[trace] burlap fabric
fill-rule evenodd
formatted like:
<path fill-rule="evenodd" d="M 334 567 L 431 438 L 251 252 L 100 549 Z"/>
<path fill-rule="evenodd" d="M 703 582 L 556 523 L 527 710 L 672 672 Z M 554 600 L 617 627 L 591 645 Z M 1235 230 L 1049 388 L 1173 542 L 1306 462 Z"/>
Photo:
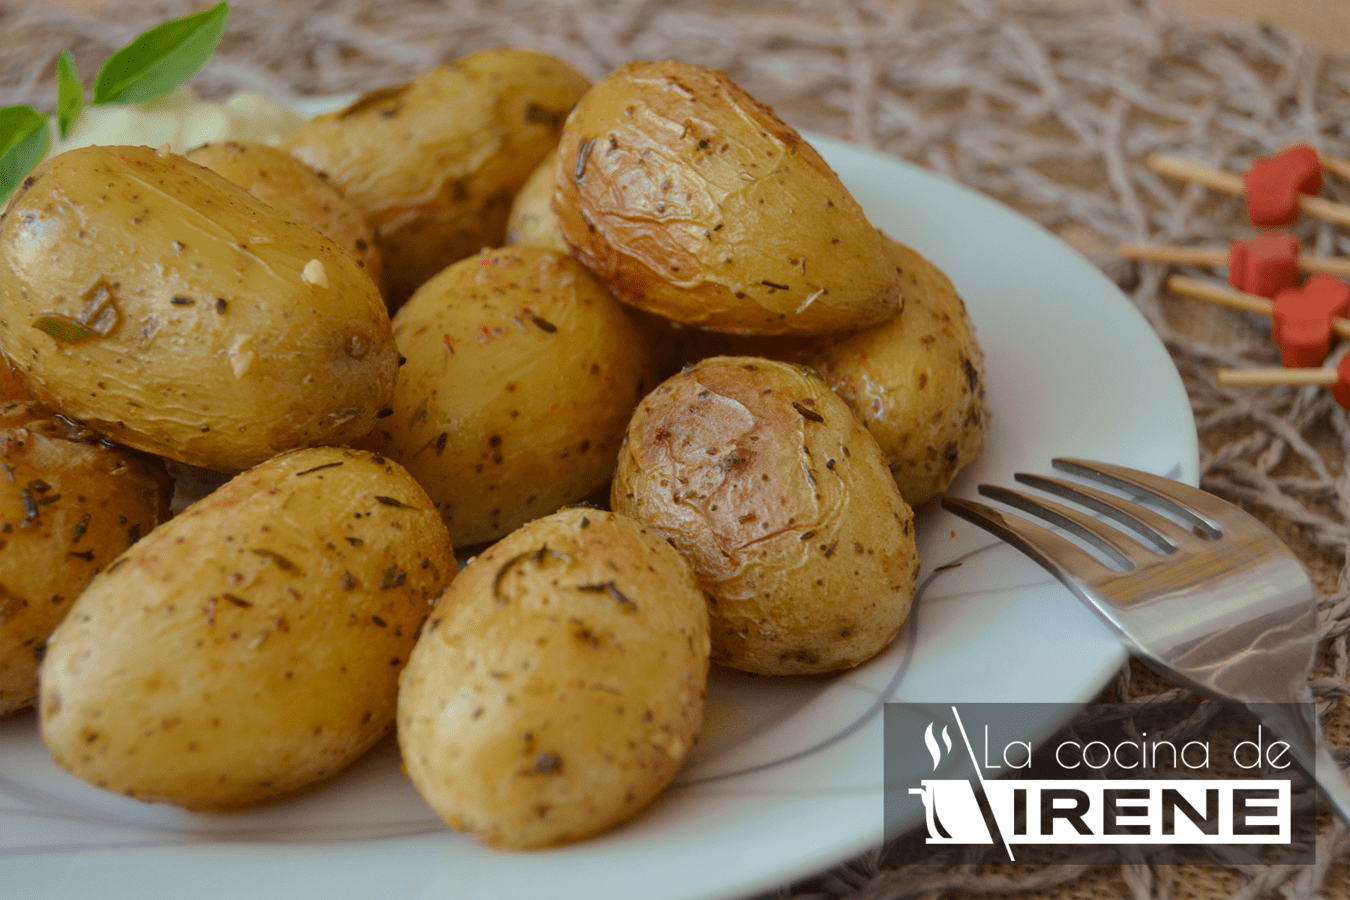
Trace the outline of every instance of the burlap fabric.
<path fill-rule="evenodd" d="M 915 2 L 808 0 L 761 3 L 697 0 L 464 0 L 235 0 L 227 35 L 197 87 L 211 96 L 250 88 L 286 95 L 357 91 L 394 82 L 476 49 L 508 42 L 553 52 L 595 78 L 629 59 L 673 58 L 719 67 L 797 126 L 846 138 L 926 166 L 1014 205 L 1076 247 L 1109 274 L 1143 311 L 1170 349 L 1190 392 L 1202 440 L 1202 486 L 1248 507 L 1274 526 L 1306 562 L 1319 589 L 1325 653 L 1314 684 L 1331 742 L 1350 747 L 1350 717 L 1346 713 L 1350 580 L 1345 567 L 1350 476 L 1343 464 L 1350 437 L 1350 419 L 1324 388 L 1227 389 L 1216 385 L 1213 368 L 1276 363 L 1266 321 L 1166 294 L 1163 266 L 1125 263 L 1112 250 L 1118 240 L 1139 239 L 1218 246 L 1248 231 L 1241 201 L 1166 181 L 1141 165 L 1147 152 L 1162 150 L 1240 171 L 1256 156 L 1304 140 L 1331 154 L 1350 155 L 1350 58 L 1327 56 L 1287 34 L 1253 27 L 1188 25 L 1148 0 Z M 1350 897 L 1349 840 L 1340 825 L 1324 821 L 1316 866 L 1230 869 L 1141 863 L 1127 866 L 907 870 L 890 867 L 882 850 L 780 890 L 772 896 L 874 898 L 1029 895 L 1072 898 Z M 0 8 L 0 105 L 24 102 L 51 109 L 55 56 L 70 47 L 85 74 L 146 26 L 205 5 L 195 0 L 5 0 Z M 1118 699 L 1167 695 L 1174 688 L 1131 666 L 1107 692 Z M 1350 238 L 1342 230 L 1303 220 L 1298 235 L 1318 254 L 1350 254 Z M 1350 200 L 1350 187 L 1332 178 L 1329 196 Z"/>

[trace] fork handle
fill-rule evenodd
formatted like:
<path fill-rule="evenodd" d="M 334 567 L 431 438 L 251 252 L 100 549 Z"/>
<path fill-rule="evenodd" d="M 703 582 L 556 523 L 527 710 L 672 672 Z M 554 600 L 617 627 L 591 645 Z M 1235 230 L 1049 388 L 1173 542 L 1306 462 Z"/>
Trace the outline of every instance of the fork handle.
<path fill-rule="evenodd" d="M 1256 719 L 1290 740 L 1294 762 L 1321 788 L 1323 796 L 1342 823 L 1350 831 L 1350 782 L 1332 756 L 1315 723 L 1298 713 L 1302 706 L 1285 704 L 1267 705 L 1261 704 L 1249 708 Z"/>
<path fill-rule="evenodd" d="M 1314 777 L 1337 817 L 1350 831 L 1350 783 L 1331 755 L 1326 744 L 1319 740 L 1315 755 L 1315 772 Z"/>

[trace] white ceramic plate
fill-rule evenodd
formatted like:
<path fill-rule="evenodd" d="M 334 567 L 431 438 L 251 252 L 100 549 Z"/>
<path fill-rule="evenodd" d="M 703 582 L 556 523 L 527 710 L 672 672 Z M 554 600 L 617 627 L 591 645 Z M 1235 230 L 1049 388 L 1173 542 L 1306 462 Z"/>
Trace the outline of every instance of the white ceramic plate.
<path fill-rule="evenodd" d="M 31 713 L 0 721 L 0 884 L 14 897 L 263 898 L 555 898 L 647 900 L 741 897 L 837 863 L 880 842 L 882 826 L 882 701 L 1083 701 L 1090 699 L 1122 662 L 1125 654 L 1101 625 L 1037 567 L 933 504 L 920 512 L 920 546 L 926 578 L 914 618 L 889 652 L 852 672 L 828 678 L 766 679 L 715 671 L 711 682 L 705 731 L 695 757 L 672 787 L 636 820 L 599 838 L 554 851 L 512 855 L 490 851 L 443 827 L 400 773 L 396 747 L 388 740 L 350 771 L 302 797 L 235 815 L 201 815 L 106 794 L 58 771 L 42 748 Z M 986 353 L 988 401 L 993 417 L 986 451 L 952 489 L 970 495 L 976 481 L 1009 481 L 1014 470 L 1047 472 L 1053 455 L 1073 455 L 1124 463 L 1196 483 L 1197 432 L 1174 365 L 1142 317 L 1096 269 L 1047 233 L 996 203 L 917 168 L 831 140 L 812 138 L 877 224 L 945 269 L 967 302 Z M 960 559 L 963 565 L 938 572 L 936 567 Z"/>

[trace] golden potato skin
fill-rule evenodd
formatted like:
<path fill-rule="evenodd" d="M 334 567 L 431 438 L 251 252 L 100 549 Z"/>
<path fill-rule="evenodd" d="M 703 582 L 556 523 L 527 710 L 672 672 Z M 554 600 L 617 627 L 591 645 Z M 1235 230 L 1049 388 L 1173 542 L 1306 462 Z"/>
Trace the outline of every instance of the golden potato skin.
<path fill-rule="evenodd" d="M 818 369 L 874 436 L 883 451 L 902 495 L 915 508 L 944 492 L 960 470 L 980 454 L 989 423 L 983 379 L 983 356 L 963 302 L 946 274 L 914 250 L 888 238 L 889 252 L 901 280 L 906 303 L 902 312 L 886 322 L 851 335 L 818 339 L 805 353 L 802 361 Z"/>
<path fill-rule="evenodd" d="M 0 354 L 0 402 L 35 400 L 35 395 L 20 372 L 16 370 L 10 362 Z"/>
<path fill-rule="evenodd" d="M 492 541 L 527 521 L 584 498 L 608 482 L 630 413 L 654 379 L 643 343 L 623 309 L 575 259 L 541 248 L 518 246 L 486 251 L 452 265 L 421 288 L 395 316 L 395 339 L 406 361 L 399 373 L 391 411 L 361 444 L 399 461 L 418 478 L 438 506 L 457 547 Z"/>
<path fill-rule="evenodd" d="M 308 227 L 290 221 L 217 174 L 184 159 L 141 147 L 86 147 L 51 158 L 34 172 L 12 199 L 0 228 L 0 346 L 45 403 L 118 442 L 204 468 L 235 472 L 295 446 L 351 441 L 367 432 L 390 397 L 398 360 L 386 308 L 372 280 L 342 248 Z"/>
<path fill-rule="evenodd" d="M 564 236 L 578 257 L 627 303 L 679 322 L 719 331 L 766 334 L 816 334 L 863 327 L 883 320 L 898 308 L 900 291 L 880 237 L 859 206 L 819 154 L 792 129 L 718 71 L 673 62 L 629 63 L 595 84 L 570 115 L 560 143 L 554 198 Z"/>
<path fill-rule="evenodd" d="M 349 252 L 368 273 L 378 286 L 381 282 L 381 259 L 373 231 L 359 208 L 336 187 L 314 170 L 284 150 L 256 141 L 237 140 L 207 143 L 188 151 L 186 158 L 223 176 L 271 207 L 329 237 Z"/>
<path fill-rule="evenodd" d="M 554 173 L 557 163 L 557 152 L 555 147 L 544 159 L 531 174 L 514 197 L 508 218 L 505 239 L 507 244 L 539 246 L 570 254 L 570 248 L 563 236 L 557 215 L 552 207 L 553 195 Z"/>
<path fill-rule="evenodd" d="M 8 476 L 0 479 L 0 715 L 32 705 L 36 701 L 39 657 L 47 638 L 65 616 L 92 577 L 140 537 L 168 518 L 173 486 L 158 461 L 102 442 L 97 436 L 30 402 L 0 405 L 0 460 Z"/>
<path fill-rule="evenodd" d="M 714 357 L 697 363 L 662 384 L 639 404 L 625 439 L 611 493 L 612 509 L 641 520 L 689 559 L 710 602 L 713 661 L 760 674 L 810 674 L 854 666 L 873 656 L 891 642 L 909 612 L 918 565 L 910 508 L 900 496 L 875 441 L 817 373 L 804 367 L 752 357 Z"/>
<path fill-rule="evenodd" d="M 429 500 L 407 473 L 387 459 L 345 448 L 311 448 L 283 454 L 235 478 L 138 542 L 93 581 L 51 639 L 41 670 L 40 714 L 43 737 L 59 764 L 95 785 L 147 801 L 165 801 L 193 809 L 231 808 L 256 803 L 333 775 L 369 748 L 394 722 L 398 677 L 434 598 L 456 571 L 451 545 Z"/>
<path fill-rule="evenodd" d="M 567 509 L 522 527 L 472 560 L 435 607 L 402 678 L 399 699 L 399 739 L 407 771 L 424 798 L 450 824 L 497 848 L 526 849 L 563 844 L 603 831 L 641 810 L 674 776 L 700 731 L 709 653 L 706 603 L 688 566 L 664 540 L 632 520 L 596 509 Z"/>
<path fill-rule="evenodd" d="M 501 246 L 513 195 L 558 140 L 564 119 L 590 82 L 562 60 L 534 51 L 503 47 L 474 53 L 404 84 L 370 92 L 343 110 L 313 118 L 286 137 L 280 146 L 325 175 L 364 210 L 379 239 L 385 262 L 385 293 L 396 309 L 416 288 L 447 265 L 489 246 Z"/>

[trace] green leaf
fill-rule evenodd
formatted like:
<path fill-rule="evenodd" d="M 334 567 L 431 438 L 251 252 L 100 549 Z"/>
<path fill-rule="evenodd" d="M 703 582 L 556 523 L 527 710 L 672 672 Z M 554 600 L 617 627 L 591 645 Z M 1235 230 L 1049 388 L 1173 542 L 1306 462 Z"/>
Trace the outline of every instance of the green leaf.
<path fill-rule="evenodd" d="M 156 98 L 172 91 L 190 80 L 209 59 L 221 39 L 229 9 L 228 3 L 221 2 L 202 12 L 164 23 L 147 31 L 110 57 L 99 72 L 93 90 L 93 105 L 136 103 Z"/>
<path fill-rule="evenodd" d="M 84 109 L 83 85 L 80 80 L 70 50 L 62 51 L 57 62 L 57 75 L 58 89 L 57 110 L 58 124 L 60 137 L 64 140 L 68 135 L 70 127 Z"/>
<path fill-rule="evenodd" d="M 3 203 L 46 153 L 50 140 L 46 117 L 27 106 L 9 106 L 0 108 L 0 203 Z"/>

